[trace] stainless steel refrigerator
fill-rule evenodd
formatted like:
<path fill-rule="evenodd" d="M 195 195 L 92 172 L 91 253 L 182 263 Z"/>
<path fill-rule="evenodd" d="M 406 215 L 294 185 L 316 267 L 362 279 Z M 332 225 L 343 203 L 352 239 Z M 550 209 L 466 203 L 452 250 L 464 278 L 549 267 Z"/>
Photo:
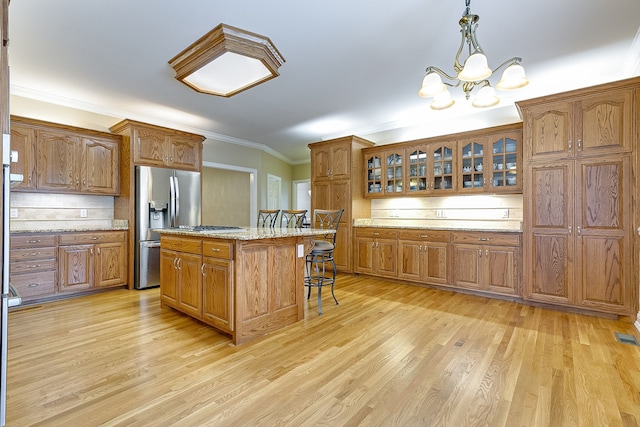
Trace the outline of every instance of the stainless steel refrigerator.
<path fill-rule="evenodd" d="M 201 225 L 201 182 L 200 173 L 162 168 L 142 166 L 136 166 L 136 215 L 135 234 L 136 238 L 135 247 L 135 275 L 134 288 L 141 289 L 158 286 L 160 282 L 160 234 L 153 229 L 185 227 Z"/>
<path fill-rule="evenodd" d="M 20 297 L 16 290 L 9 284 L 9 267 L 10 225 L 9 219 L 10 213 L 10 187 L 12 183 L 18 183 L 22 181 L 22 175 L 15 175 L 10 173 L 10 162 L 17 162 L 17 152 L 11 152 L 10 147 L 10 134 L 3 134 L 2 137 L 2 210 L 1 214 L 2 218 L 2 278 L 0 312 L 0 420 L 0 426 L 4 426 L 6 421 L 6 388 L 8 353 L 8 309 L 21 303 Z"/>

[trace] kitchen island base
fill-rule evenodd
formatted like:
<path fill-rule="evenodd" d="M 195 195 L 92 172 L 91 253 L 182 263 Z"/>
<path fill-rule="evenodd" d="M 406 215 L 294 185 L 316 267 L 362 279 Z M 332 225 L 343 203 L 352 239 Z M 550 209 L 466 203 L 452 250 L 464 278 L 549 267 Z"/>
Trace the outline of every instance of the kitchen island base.
<path fill-rule="evenodd" d="M 247 234 L 239 234 L 234 240 L 230 234 L 218 233 L 213 236 L 185 231 L 161 231 L 161 305 L 180 311 L 230 335 L 234 344 L 242 344 L 304 319 L 304 270 L 305 256 L 312 249 L 314 232 L 251 229 Z"/>

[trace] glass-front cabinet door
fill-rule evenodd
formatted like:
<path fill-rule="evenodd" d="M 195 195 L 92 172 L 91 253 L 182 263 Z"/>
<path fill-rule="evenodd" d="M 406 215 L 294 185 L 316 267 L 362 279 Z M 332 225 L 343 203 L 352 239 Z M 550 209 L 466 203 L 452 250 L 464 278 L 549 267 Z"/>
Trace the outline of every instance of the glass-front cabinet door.
<path fill-rule="evenodd" d="M 397 150 L 395 151 L 387 151 L 384 156 L 385 170 L 384 176 L 385 180 L 383 188 L 387 195 L 399 194 L 403 193 L 404 183 L 403 164 L 404 150 Z"/>
<path fill-rule="evenodd" d="M 473 138 L 475 139 L 463 140 L 459 142 L 461 160 L 459 163 L 461 170 L 458 171 L 462 185 L 458 188 L 464 191 L 483 190 L 486 182 L 486 178 L 488 171 L 485 171 L 485 148 L 487 144 L 485 138 Z"/>
<path fill-rule="evenodd" d="M 367 176 L 365 191 L 365 194 L 369 196 L 378 196 L 382 195 L 382 162 L 380 154 L 377 153 L 365 155 L 366 170 Z"/>
<path fill-rule="evenodd" d="M 411 148 L 407 149 L 408 167 L 408 186 L 405 190 L 405 194 L 417 194 L 425 192 L 428 190 L 430 181 L 427 174 L 428 168 L 427 160 L 428 158 L 428 154 L 425 147 L 418 147 L 416 148 Z"/>
<path fill-rule="evenodd" d="M 450 143 L 434 144 L 431 149 L 432 167 L 433 178 L 432 181 L 431 189 L 434 193 L 443 192 L 449 192 L 454 190 L 455 163 L 454 152 L 455 142 Z"/>
<path fill-rule="evenodd" d="M 517 173 L 521 168 L 521 150 L 518 149 L 518 142 L 519 136 L 515 133 L 511 133 L 496 138 L 492 138 L 492 173 L 490 185 L 497 190 L 514 190 L 522 188 L 521 175 Z"/>

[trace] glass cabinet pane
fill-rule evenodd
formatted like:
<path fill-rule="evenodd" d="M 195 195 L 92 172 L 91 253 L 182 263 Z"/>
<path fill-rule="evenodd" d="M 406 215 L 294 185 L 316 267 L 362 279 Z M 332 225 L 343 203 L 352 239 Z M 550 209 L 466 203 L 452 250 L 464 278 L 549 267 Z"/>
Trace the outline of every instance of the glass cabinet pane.
<path fill-rule="evenodd" d="M 463 146 L 462 151 L 462 169 L 461 173 L 463 186 L 464 189 L 473 188 L 480 188 L 484 186 L 484 144 L 476 142 L 471 142 Z"/>
<path fill-rule="evenodd" d="M 386 156 L 386 177 L 385 188 L 387 193 L 401 193 L 403 190 L 403 172 L 402 159 L 403 155 L 398 153 L 391 153 Z"/>
<path fill-rule="evenodd" d="M 516 140 L 511 138 L 505 137 L 497 140 L 493 142 L 493 146 L 492 183 L 493 187 L 508 187 L 517 185 L 517 176 L 516 172 L 517 164 L 517 153 Z"/>
<path fill-rule="evenodd" d="M 381 158 L 377 156 L 371 156 L 367 158 L 367 184 L 366 189 L 369 194 L 381 192 L 382 184 L 381 180 L 382 176 Z"/>
<path fill-rule="evenodd" d="M 427 189 L 427 155 L 426 151 L 420 149 L 416 149 L 409 154 L 409 174 L 408 181 L 409 183 L 408 192 L 422 191 Z"/>
<path fill-rule="evenodd" d="M 453 187 L 453 148 L 444 146 L 446 147 L 437 147 L 433 152 L 433 191 L 452 189 Z"/>

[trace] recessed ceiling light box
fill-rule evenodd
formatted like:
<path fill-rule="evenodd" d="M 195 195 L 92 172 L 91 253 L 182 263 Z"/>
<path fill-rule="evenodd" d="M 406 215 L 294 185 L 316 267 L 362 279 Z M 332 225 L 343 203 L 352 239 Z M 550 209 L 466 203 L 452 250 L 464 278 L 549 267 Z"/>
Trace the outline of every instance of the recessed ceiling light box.
<path fill-rule="evenodd" d="M 224 24 L 220 24 L 173 58 L 169 62 L 176 74 L 175 78 L 198 92 L 225 97 L 229 97 L 269 80 L 279 75 L 277 70 L 285 61 L 281 54 L 267 37 Z"/>

